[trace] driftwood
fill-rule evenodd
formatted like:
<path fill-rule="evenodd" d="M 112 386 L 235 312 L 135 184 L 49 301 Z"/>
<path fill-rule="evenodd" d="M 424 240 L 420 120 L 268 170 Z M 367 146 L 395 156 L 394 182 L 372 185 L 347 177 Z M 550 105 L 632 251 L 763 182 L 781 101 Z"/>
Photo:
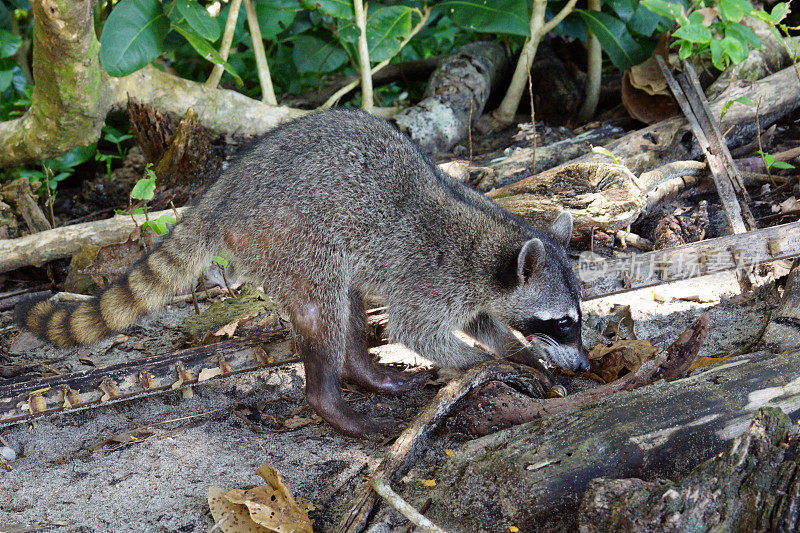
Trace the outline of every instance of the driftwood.
<path fill-rule="evenodd" d="M 660 381 L 647 387 L 615 394 L 602 401 L 521 425 L 471 441 L 456 449 L 443 463 L 437 474 L 435 487 L 422 487 L 417 483 L 408 483 L 399 492 L 415 508 L 430 497 L 434 501 L 426 516 L 449 531 L 497 530 L 497 524 L 514 525 L 525 531 L 576 531 L 579 501 L 590 480 L 601 476 L 654 478 L 663 477 L 674 478 L 685 474 L 701 462 L 726 449 L 730 442 L 746 430 L 754 413 L 763 406 L 780 407 L 795 421 L 800 417 L 800 351 L 780 355 L 763 352 L 739 357 L 703 369 L 690 377 L 673 381 Z"/>
<path fill-rule="evenodd" d="M 497 80 L 505 65 L 506 57 L 502 46 L 494 42 L 482 41 L 463 46 L 453 55 L 443 60 L 431 76 L 423 100 L 394 116 L 393 121 L 415 141 L 426 152 L 432 154 L 447 151 L 467 136 L 471 123 L 481 116 L 492 86 Z"/>
<path fill-rule="evenodd" d="M 531 148 L 520 148 L 493 167 L 500 183 L 507 176 L 529 176 L 488 194 L 512 212 L 543 224 L 550 223 L 562 206 L 572 211 L 578 228 L 601 227 L 620 229 L 630 222 L 631 216 L 626 217 L 606 215 L 607 211 L 617 209 L 618 203 L 637 202 L 638 194 L 644 194 L 633 176 L 659 167 L 671 161 L 695 159 L 703 152 L 697 142 L 687 143 L 683 141 L 690 127 L 684 117 L 674 117 L 631 133 L 605 146 L 615 157 L 619 165 L 612 165 L 609 156 L 593 153 L 533 176 L 530 175 Z M 756 82 L 741 81 L 733 84 L 709 105 L 714 120 L 718 122 L 722 107 L 729 101 L 744 96 L 761 101 L 759 116 L 761 127 L 765 128 L 800 106 L 798 95 L 798 83 L 794 69 L 790 67 Z M 733 105 L 728 110 L 720 124 L 720 130 L 726 132 L 725 139 L 729 147 L 739 146 L 755 138 L 757 131 L 755 120 L 756 106 Z"/>
<path fill-rule="evenodd" d="M 49 261 L 69 257 L 76 253 L 84 246 L 90 244 L 101 246 L 126 240 L 135 227 L 130 215 L 118 215 L 109 219 L 66 226 L 44 231 L 16 239 L 0 240 L 0 273 L 29 265 L 40 266 Z M 175 210 L 148 213 L 149 218 L 157 218 L 162 215 L 175 216 Z M 145 215 L 133 215 L 138 226 L 145 222 Z M 187 208 L 177 208 L 178 220 L 181 214 Z"/>
<path fill-rule="evenodd" d="M 592 299 L 630 290 L 658 285 L 681 279 L 687 279 L 717 272 L 756 266 L 763 263 L 800 256 L 800 221 L 766 228 L 746 233 L 705 240 L 681 246 L 619 258 L 608 259 L 585 252 L 578 263 L 578 275 L 584 290 L 584 299 Z"/>
<path fill-rule="evenodd" d="M 590 482 L 580 507 L 579 520 L 581 533 L 620 531 L 650 532 L 703 530 L 708 531 L 797 531 L 800 527 L 800 439 L 786 440 L 792 429 L 792 421 L 780 409 L 765 407 L 758 411 L 748 431 L 735 439 L 724 452 L 700 465 L 679 481 L 598 478 Z"/>
<path fill-rule="evenodd" d="M 784 351 L 800 348 L 800 261 L 795 260 L 787 280 L 780 305 L 773 313 L 764 335 L 766 345 L 777 351 Z"/>

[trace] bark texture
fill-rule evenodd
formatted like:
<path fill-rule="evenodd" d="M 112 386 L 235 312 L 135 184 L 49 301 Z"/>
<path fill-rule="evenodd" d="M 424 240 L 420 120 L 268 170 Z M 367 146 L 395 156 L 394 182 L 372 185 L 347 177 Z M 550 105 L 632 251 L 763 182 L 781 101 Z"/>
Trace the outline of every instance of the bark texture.
<path fill-rule="evenodd" d="M 590 533 L 609 531 L 634 531 L 644 533 L 671 531 L 797 531 L 800 527 L 800 442 L 796 437 L 786 442 L 792 426 L 791 419 L 779 409 L 767 407 L 759 410 L 749 430 L 731 443 L 727 450 L 696 468 L 687 476 L 676 482 L 660 480 L 647 482 L 640 479 L 594 479 L 589 485 L 580 508 L 580 533 Z"/>
<path fill-rule="evenodd" d="M 397 114 L 393 119 L 400 129 L 406 132 L 426 152 L 430 154 L 447 151 L 467 136 L 471 123 L 481 116 L 493 85 L 504 68 L 506 59 L 503 48 L 495 42 L 476 42 L 463 46 L 454 54 L 441 62 L 430 78 L 424 99 L 417 104 Z"/>
<path fill-rule="evenodd" d="M 446 460 L 436 478 L 437 486 L 428 489 L 409 482 L 404 497 L 417 507 L 430 497 L 434 502 L 426 516 L 452 531 L 495 531 L 498 524 L 513 525 L 523 531 L 576 531 L 579 502 L 589 482 L 596 477 L 620 476 L 647 479 L 672 478 L 687 474 L 698 464 L 727 449 L 731 441 L 746 431 L 755 412 L 763 406 L 780 407 L 795 423 L 800 415 L 800 351 L 777 355 L 763 352 L 728 360 L 684 379 L 656 384 L 627 392 L 620 392 L 602 402 L 502 431 L 467 443 Z"/>

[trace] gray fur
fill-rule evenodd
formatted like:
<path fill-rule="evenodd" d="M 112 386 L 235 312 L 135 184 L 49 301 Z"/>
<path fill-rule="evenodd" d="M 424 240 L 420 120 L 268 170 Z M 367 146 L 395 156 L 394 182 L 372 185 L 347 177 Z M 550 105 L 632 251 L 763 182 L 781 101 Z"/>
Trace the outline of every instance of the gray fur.
<path fill-rule="evenodd" d="M 289 312 L 306 372 L 308 402 L 327 420 L 344 433 L 356 435 L 376 429 L 370 421 L 345 405 L 338 384 L 341 376 L 376 390 L 397 393 L 407 389 L 408 381 L 376 369 L 366 351 L 362 297 L 366 292 L 382 294 L 389 308 L 389 336 L 440 365 L 463 368 L 498 355 L 537 365 L 536 353 L 511 332 L 509 324 L 525 334 L 531 342 L 542 338 L 535 324 L 572 316 L 580 329 L 579 289 L 564 247 L 571 235 L 572 221 L 568 214 L 558 218 L 553 237 L 508 213 L 480 193 L 446 176 L 403 134 L 384 121 L 360 111 L 334 110 L 310 115 L 276 128 L 239 155 L 189 212 L 161 247 L 128 274 L 112 297 L 101 294 L 96 304 L 111 329 L 125 326 L 141 314 L 162 304 L 163 297 L 201 268 L 200 262 L 220 247 L 231 253 L 233 267 L 245 278 L 265 287 L 271 297 Z M 553 362 L 573 369 L 587 365 L 578 334 L 567 346 L 540 350 Z M 494 355 L 456 338 L 454 331 L 462 329 L 493 351 Z M 136 302 L 137 310 L 124 312 L 125 301 Z M 27 320 L 36 327 L 41 320 L 37 315 Z M 146 284 L 143 272 L 158 280 Z"/>

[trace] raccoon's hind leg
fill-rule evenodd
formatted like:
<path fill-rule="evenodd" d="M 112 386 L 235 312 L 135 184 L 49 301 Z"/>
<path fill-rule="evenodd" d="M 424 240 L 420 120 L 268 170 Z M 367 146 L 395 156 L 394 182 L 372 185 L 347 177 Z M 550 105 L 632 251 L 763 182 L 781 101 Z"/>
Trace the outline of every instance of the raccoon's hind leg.
<path fill-rule="evenodd" d="M 426 383 L 431 375 L 427 372 L 404 372 L 376 362 L 369 354 L 367 345 L 366 324 L 366 315 L 361 293 L 355 289 L 350 289 L 348 293 L 349 303 L 349 314 L 348 329 L 345 333 L 346 343 L 346 356 L 344 364 L 343 378 L 348 381 L 373 392 L 395 395 L 418 388 Z"/>
<path fill-rule="evenodd" d="M 295 344 L 304 364 L 306 383 L 306 399 L 311 407 L 327 422 L 341 433 L 356 437 L 380 432 L 391 426 L 387 423 L 383 424 L 352 409 L 343 398 L 340 382 L 346 355 L 346 339 L 348 310 L 337 302 L 342 296 L 329 289 L 323 297 L 313 297 L 300 299 L 300 295 L 293 295 L 293 301 L 288 306 L 296 337 Z"/>

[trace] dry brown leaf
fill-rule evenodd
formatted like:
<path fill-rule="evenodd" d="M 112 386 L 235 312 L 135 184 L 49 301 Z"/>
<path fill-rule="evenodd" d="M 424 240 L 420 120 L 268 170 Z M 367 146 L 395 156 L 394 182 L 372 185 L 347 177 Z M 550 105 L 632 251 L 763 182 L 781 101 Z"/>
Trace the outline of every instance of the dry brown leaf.
<path fill-rule="evenodd" d="M 216 487 L 209 487 L 208 496 L 208 503 L 213 517 L 220 530 L 224 533 L 267 533 L 269 530 L 253 522 L 246 506 L 234 504 L 228 501 L 225 496 L 227 492 L 223 489 Z"/>
<path fill-rule="evenodd" d="M 688 370 L 693 370 L 697 368 L 701 368 L 721 362 L 731 358 L 731 356 L 727 356 L 723 357 L 701 357 L 694 360 Z"/>
<path fill-rule="evenodd" d="M 315 423 L 319 423 L 323 420 L 316 414 L 309 417 L 293 416 L 283 421 L 283 427 L 287 429 L 294 429 Z"/>
<path fill-rule="evenodd" d="M 629 373 L 637 371 L 643 363 L 651 359 L 660 351 L 647 340 L 618 340 L 608 346 L 602 345 L 595 346 L 588 354 L 591 370 L 583 375 L 604 383 L 609 383 Z"/>
<path fill-rule="evenodd" d="M 266 465 L 258 469 L 256 473 L 263 478 L 267 485 L 246 490 L 242 489 L 235 489 L 225 493 L 220 489 L 213 487 L 209 488 L 208 502 L 216 522 L 219 523 L 224 517 L 229 516 L 219 527 L 225 533 L 264 532 L 287 533 L 312 533 L 313 529 L 306 510 L 310 503 L 306 499 L 302 505 L 298 504 L 285 484 L 279 471 Z"/>

